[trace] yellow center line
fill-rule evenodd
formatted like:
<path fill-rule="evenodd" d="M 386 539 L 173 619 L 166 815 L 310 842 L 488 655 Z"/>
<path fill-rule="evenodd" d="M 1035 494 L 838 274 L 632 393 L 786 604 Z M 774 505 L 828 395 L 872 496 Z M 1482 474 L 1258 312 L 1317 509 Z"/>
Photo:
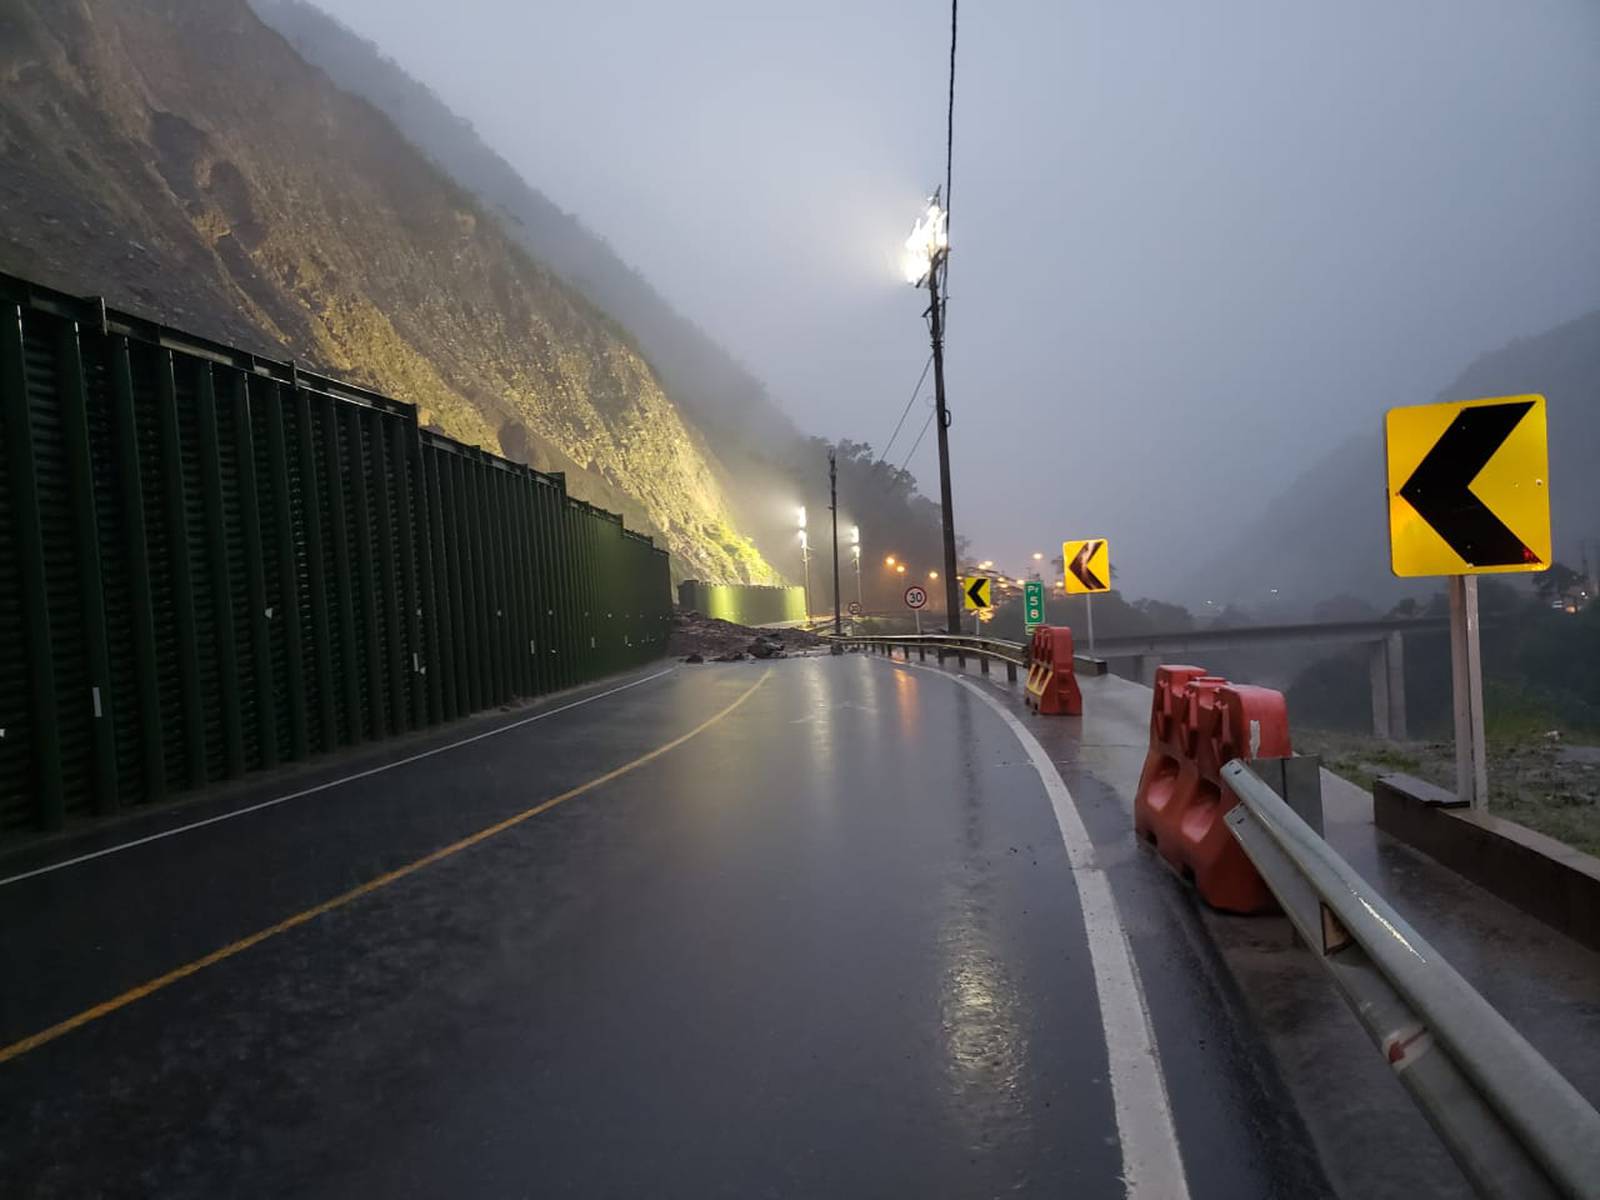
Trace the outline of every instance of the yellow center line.
<path fill-rule="evenodd" d="M 124 1008 L 206 968 L 233 957 L 273 937 L 296 928 L 516 826 L 525 821 L 632 772 L 698 736 L 740 707 L 773 673 L 770 665 L 760 677 L 730 704 L 684 734 L 608 772 L 340 894 L 165 973 L 34 1034 L 0 1048 L 0 1063 L 14 1059 L 85 1025 Z"/>

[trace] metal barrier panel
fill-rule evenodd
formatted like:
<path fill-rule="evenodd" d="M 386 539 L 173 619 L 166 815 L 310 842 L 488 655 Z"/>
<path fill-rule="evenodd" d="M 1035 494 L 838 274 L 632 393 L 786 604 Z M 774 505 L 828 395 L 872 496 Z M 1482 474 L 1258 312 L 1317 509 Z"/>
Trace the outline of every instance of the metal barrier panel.
<path fill-rule="evenodd" d="M 672 605 L 667 554 L 613 515 L 566 496 L 564 481 L 419 429 L 414 409 L 388 398 L 0 275 L 0 836 L 166 799 L 170 794 L 587 681 L 662 654 Z"/>

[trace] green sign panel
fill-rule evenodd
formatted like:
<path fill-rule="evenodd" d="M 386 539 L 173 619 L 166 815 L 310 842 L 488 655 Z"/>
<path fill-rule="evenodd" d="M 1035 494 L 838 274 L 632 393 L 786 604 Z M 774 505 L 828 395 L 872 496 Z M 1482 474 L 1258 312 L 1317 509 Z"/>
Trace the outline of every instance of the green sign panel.
<path fill-rule="evenodd" d="M 1044 623 L 1044 583 L 1039 580 L 1030 580 L 1024 584 L 1025 612 L 1025 621 L 1027 632 L 1031 634 L 1034 628 Z"/>

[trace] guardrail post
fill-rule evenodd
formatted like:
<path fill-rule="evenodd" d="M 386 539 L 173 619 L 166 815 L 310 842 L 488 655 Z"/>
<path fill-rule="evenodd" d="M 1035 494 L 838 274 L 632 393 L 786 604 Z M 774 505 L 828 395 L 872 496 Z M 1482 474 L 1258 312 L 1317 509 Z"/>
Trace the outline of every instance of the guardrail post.
<path fill-rule="evenodd" d="M 1015 683 L 1017 679 L 1017 668 L 1014 662 L 1007 661 L 1006 665 L 1007 677 L 1008 682 Z"/>
<path fill-rule="evenodd" d="M 926 646 L 919 644 L 917 648 L 918 651 L 919 661 L 926 661 Z M 909 662 L 909 649 L 908 647 L 907 656 Z"/>
<path fill-rule="evenodd" d="M 988 676 L 990 672 L 989 657 L 985 654 L 979 656 L 980 670 L 982 675 Z"/>

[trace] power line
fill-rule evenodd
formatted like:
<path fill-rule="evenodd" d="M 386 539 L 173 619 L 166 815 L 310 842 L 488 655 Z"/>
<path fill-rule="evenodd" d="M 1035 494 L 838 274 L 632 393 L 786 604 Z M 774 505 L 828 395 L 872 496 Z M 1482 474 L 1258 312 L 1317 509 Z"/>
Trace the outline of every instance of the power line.
<path fill-rule="evenodd" d="M 906 465 L 914 454 L 931 425 L 935 415 L 935 411 L 930 411 L 922 429 L 899 469 L 904 472 Z"/>
<path fill-rule="evenodd" d="M 922 386 L 925 381 L 932 362 L 932 356 L 931 351 L 918 381 L 898 421 L 894 431 L 879 456 L 879 461 L 887 461 L 887 457 Z"/>

